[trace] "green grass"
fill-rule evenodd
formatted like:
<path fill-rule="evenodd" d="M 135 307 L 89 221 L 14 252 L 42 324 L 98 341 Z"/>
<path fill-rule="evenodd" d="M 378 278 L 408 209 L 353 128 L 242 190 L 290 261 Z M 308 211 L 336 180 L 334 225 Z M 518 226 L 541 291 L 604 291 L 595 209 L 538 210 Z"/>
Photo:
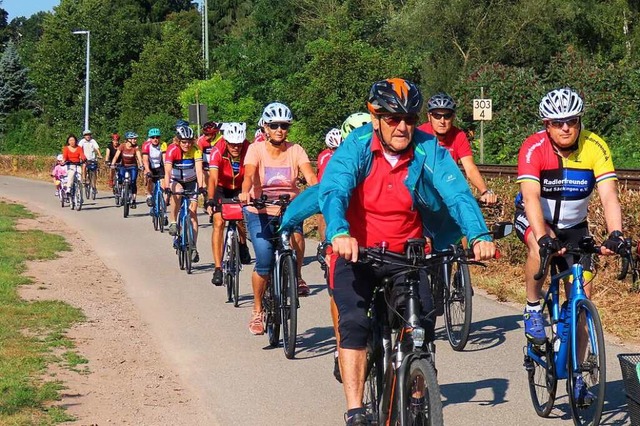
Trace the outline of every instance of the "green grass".
<path fill-rule="evenodd" d="M 65 330 L 84 318 L 80 310 L 58 301 L 40 301 L 30 302 L 22 300 L 17 293 L 17 286 L 31 284 L 31 280 L 23 275 L 26 261 L 54 259 L 59 251 L 69 251 L 69 244 L 60 236 L 35 230 L 17 231 L 15 225 L 19 218 L 33 218 L 32 214 L 19 205 L 0 202 L 0 288 L 0 424 L 23 425 L 43 425 L 59 423 L 70 419 L 61 409 L 47 407 L 48 402 L 58 399 L 62 383 L 42 380 L 42 376 L 49 362 L 53 361 L 52 351 L 57 348 L 70 349 L 74 343 L 64 336 Z M 63 356 L 66 366 L 73 367 L 87 361 L 75 354 Z"/>

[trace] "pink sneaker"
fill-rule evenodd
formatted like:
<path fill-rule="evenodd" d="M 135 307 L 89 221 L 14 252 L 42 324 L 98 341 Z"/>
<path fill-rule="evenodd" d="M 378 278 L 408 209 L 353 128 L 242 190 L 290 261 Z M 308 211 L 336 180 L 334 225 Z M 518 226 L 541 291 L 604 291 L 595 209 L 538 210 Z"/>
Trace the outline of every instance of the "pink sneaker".
<path fill-rule="evenodd" d="M 260 335 L 264 334 L 263 312 L 259 311 L 253 311 L 249 325 L 249 331 L 254 335 Z"/>

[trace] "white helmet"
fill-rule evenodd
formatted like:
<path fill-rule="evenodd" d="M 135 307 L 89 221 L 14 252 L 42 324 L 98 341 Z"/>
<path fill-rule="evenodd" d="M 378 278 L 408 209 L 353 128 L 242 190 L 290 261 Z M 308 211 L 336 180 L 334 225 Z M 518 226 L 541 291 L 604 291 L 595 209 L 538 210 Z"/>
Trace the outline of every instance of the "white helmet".
<path fill-rule="evenodd" d="M 342 142 L 342 138 L 340 129 L 334 128 L 327 133 L 325 138 L 325 142 L 328 147 L 332 149 L 336 149 Z"/>
<path fill-rule="evenodd" d="M 224 138 L 228 143 L 233 144 L 242 144 L 246 139 L 246 123 L 230 122 L 232 123 L 225 123 L 226 125 L 224 131 Z"/>
<path fill-rule="evenodd" d="M 263 127 L 265 123 L 263 118 L 261 117 L 258 122 L 257 124 L 259 128 L 263 128 Z"/>
<path fill-rule="evenodd" d="M 278 102 L 274 102 L 267 105 L 264 110 L 262 115 L 262 119 L 265 124 L 276 122 L 281 122 L 290 123 L 294 120 L 290 109 L 285 105 Z"/>
<path fill-rule="evenodd" d="M 539 106 L 539 115 L 544 120 L 564 119 L 566 118 L 582 116 L 584 113 L 584 106 L 582 98 L 574 91 L 568 87 L 553 90 L 546 94 L 542 99 Z"/>
<path fill-rule="evenodd" d="M 64 159 L 62 154 L 58 154 L 56 158 L 56 161 L 60 162 L 64 160 L 62 159 Z"/>

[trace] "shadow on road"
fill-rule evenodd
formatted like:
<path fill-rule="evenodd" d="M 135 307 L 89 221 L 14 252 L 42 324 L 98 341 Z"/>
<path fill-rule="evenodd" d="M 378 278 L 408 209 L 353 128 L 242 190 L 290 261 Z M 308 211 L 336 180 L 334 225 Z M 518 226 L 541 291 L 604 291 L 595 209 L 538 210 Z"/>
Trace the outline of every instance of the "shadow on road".
<path fill-rule="evenodd" d="M 333 327 L 330 326 L 326 327 L 315 327 L 308 330 L 303 333 L 298 333 L 297 348 L 295 358 L 298 359 L 309 359 L 332 354 L 336 344 Z"/>
<path fill-rule="evenodd" d="M 472 322 L 468 342 L 463 352 L 475 352 L 490 349 L 498 346 L 505 342 L 507 332 L 521 328 L 518 322 L 522 320 L 522 315 L 510 315 L 488 319 L 477 322 Z M 441 339 L 447 341 L 446 331 L 443 325 L 437 329 L 436 335 L 436 339 Z M 525 344 L 524 337 L 522 335 L 523 345 Z M 441 317 L 440 321 L 444 321 L 444 317 Z"/>
<path fill-rule="evenodd" d="M 475 382 L 465 382 L 440 385 L 441 393 L 443 397 L 443 406 L 454 404 L 467 403 L 472 403 L 485 406 L 493 406 L 505 403 L 506 401 L 505 397 L 509 382 L 506 378 L 495 378 L 493 379 L 488 379 Z M 493 395 L 493 399 L 487 400 L 476 400 L 474 399 L 478 391 L 483 389 L 490 389 Z"/>

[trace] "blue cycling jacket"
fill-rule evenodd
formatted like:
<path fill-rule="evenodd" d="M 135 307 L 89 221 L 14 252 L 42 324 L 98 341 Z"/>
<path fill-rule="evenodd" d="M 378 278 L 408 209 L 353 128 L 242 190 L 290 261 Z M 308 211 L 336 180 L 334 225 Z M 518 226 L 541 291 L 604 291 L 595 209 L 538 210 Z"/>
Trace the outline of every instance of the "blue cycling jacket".
<path fill-rule="evenodd" d="M 477 202 L 474 198 L 464 177 L 446 149 L 438 145 L 436 137 L 415 129 L 412 141 L 415 155 L 409 164 L 408 176 L 405 183 L 421 216 L 426 236 L 432 237 L 434 249 L 444 249 L 456 242 L 464 235 L 472 242 L 476 239 L 491 240 L 490 236 L 484 235 L 488 230 Z M 283 219 L 281 228 L 287 228 L 318 212 L 322 212 L 327 223 L 326 234 L 327 238 L 330 242 L 336 235 L 349 235 L 349 224 L 345 218 L 351 194 L 354 188 L 363 181 L 370 172 L 373 158 L 371 147 L 373 128 L 370 123 L 353 131 L 336 151 L 326 168 L 321 183 L 304 191 L 289 206 Z"/>

